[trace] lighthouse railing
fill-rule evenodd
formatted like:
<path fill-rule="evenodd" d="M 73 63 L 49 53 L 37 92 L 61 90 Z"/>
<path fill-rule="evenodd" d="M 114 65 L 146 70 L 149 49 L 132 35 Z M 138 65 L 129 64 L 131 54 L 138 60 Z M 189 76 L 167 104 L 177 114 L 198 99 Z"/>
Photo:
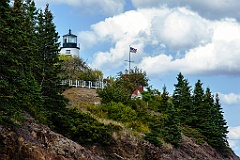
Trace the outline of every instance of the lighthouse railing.
<path fill-rule="evenodd" d="M 77 80 L 73 80 L 67 79 L 69 80 L 62 80 L 60 85 L 67 85 L 71 87 L 82 88 L 97 89 L 103 89 L 105 86 L 107 84 L 102 81 L 97 81 L 93 82 L 91 81 Z"/>

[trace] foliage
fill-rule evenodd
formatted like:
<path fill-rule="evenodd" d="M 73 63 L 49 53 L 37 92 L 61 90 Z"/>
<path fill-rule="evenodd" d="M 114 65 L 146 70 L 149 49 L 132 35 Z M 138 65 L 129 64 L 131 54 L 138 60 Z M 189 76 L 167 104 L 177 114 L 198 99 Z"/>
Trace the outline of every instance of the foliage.
<path fill-rule="evenodd" d="M 53 16 L 48 6 L 43 10 L 37 10 L 34 1 L 30 0 L 25 1 L 19 0 L 15 0 L 10 4 L 10 0 L 0 0 L 0 54 L 1 58 L 0 71 L 0 124 L 11 123 L 19 124 L 23 117 L 24 113 L 28 112 L 40 121 L 48 125 L 53 129 L 81 143 L 98 143 L 104 145 L 111 144 L 111 130 L 113 126 L 103 124 L 94 119 L 91 115 L 83 113 L 75 109 L 70 109 L 66 108 L 67 101 L 61 93 L 62 89 L 59 85 L 62 78 L 68 78 L 72 79 L 77 78 L 94 81 L 102 79 L 102 72 L 97 69 L 93 70 L 87 67 L 84 61 L 81 59 L 59 57 L 59 37 L 53 22 Z M 136 131 L 146 132 L 145 139 L 157 146 L 161 146 L 163 141 L 170 143 L 177 147 L 181 139 L 181 131 L 188 136 L 195 137 L 198 143 L 202 143 L 205 141 L 223 153 L 227 151 L 228 144 L 227 141 L 227 127 L 218 95 L 213 96 L 209 87 L 204 91 L 200 79 L 195 85 L 193 92 L 189 83 L 180 72 L 178 75 L 172 98 L 168 93 L 164 85 L 162 94 L 156 90 L 152 90 L 148 85 L 148 79 L 145 72 L 136 68 L 128 74 L 124 74 L 119 72 L 116 78 L 105 79 L 108 83 L 106 87 L 102 90 L 98 90 L 99 95 L 102 99 L 103 104 L 99 106 L 91 108 L 95 115 L 101 115 L 102 117 L 124 123 L 125 127 L 130 127 Z M 143 92 L 143 101 L 139 100 L 131 100 L 131 95 L 138 86 L 143 86 L 148 87 L 147 91 Z"/>
<path fill-rule="evenodd" d="M 75 110 L 66 108 L 67 101 L 61 93 L 61 87 L 59 86 L 61 79 L 59 76 L 61 72 L 61 65 L 59 57 L 59 37 L 53 22 L 53 16 L 48 6 L 43 10 L 37 10 L 34 1 L 30 0 L 25 1 L 19 0 L 12 1 L 14 5 L 10 5 L 9 0 L 4 0 L 0 2 L 0 54 L 2 61 L 0 68 L 0 124 L 11 123 L 20 124 L 19 122 L 24 119 L 24 113 L 27 112 L 34 116 L 38 120 L 48 125 L 54 130 L 59 132 L 79 142 L 86 143 L 97 143 L 105 145 L 110 143 L 110 132 L 111 126 L 107 126 L 97 121 L 89 115 Z M 92 72 L 99 77 L 100 73 L 97 69 Z"/>
<path fill-rule="evenodd" d="M 0 43 L 0 54 L 2 61 L 0 68 L 0 94 L 1 104 L 0 109 L 3 116 L 3 120 L 8 121 L 14 119 L 20 115 L 23 110 L 33 110 L 33 108 L 38 108 L 42 106 L 42 98 L 40 93 L 41 87 L 37 83 L 36 78 L 33 73 L 32 69 L 35 67 L 36 61 L 34 54 L 36 50 L 35 46 L 34 41 L 36 37 L 34 30 L 33 32 L 34 23 L 29 23 L 34 21 L 36 17 L 34 2 L 28 1 L 23 4 L 21 0 L 16 0 L 11 6 L 8 1 L 1 1 L 1 15 L 0 36 L 1 34 Z"/>
<path fill-rule="evenodd" d="M 180 72 L 177 78 L 178 82 L 175 86 L 175 89 L 173 95 L 173 102 L 174 106 L 178 109 L 180 121 L 182 125 L 187 125 L 197 130 L 202 136 L 196 135 L 197 138 L 200 142 L 205 141 L 212 146 L 219 150 L 226 153 L 228 144 L 226 138 L 227 133 L 228 133 L 227 129 L 226 122 L 223 117 L 223 113 L 219 101 L 218 95 L 216 95 L 215 101 L 213 96 L 209 87 L 207 87 L 205 93 L 202 87 L 202 83 L 199 79 L 196 84 L 192 96 L 190 88 L 186 79 L 185 80 L 183 76 Z"/>
<path fill-rule="evenodd" d="M 108 114 L 109 119 L 111 119 L 122 122 L 127 122 L 136 121 L 137 119 L 137 115 L 135 111 L 131 107 L 123 105 L 122 103 L 110 102 L 112 103 L 105 104 L 105 105 L 101 107 L 102 111 L 107 112 Z"/>
<path fill-rule="evenodd" d="M 222 110 L 221 106 L 220 105 L 218 96 L 217 94 L 215 99 L 214 101 L 214 97 L 211 92 L 209 87 L 208 87 L 205 92 L 203 99 L 204 106 L 201 111 L 203 117 L 199 117 L 199 119 L 200 123 L 195 127 L 205 136 L 205 140 L 212 146 L 221 151 L 226 151 L 226 146 L 228 146 L 227 139 L 226 139 L 228 131 L 227 130 L 226 122 L 223 117 Z"/>
<path fill-rule="evenodd" d="M 183 133 L 185 135 L 189 137 L 193 137 L 196 141 L 197 144 L 202 144 L 206 142 L 204 139 L 206 138 L 196 129 L 191 127 L 190 127 L 186 125 L 182 125 L 184 126 L 181 126 L 181 130 Z"/>
<path fill-rule="evenodd" d="M 102 103 L 108 103 L 113 101 L 114 102 L 121 102 L 125 104 L 129 102 L 130 100 L 130 98 L 128 94 L 127 95 L 128 90 L 123 86 L 118 83 L 114 82 L 113 83 L 109 83 L 102 89 L 98 89 L 97 92 L 102 99 Z"/>
<path fill-rule="evenodd" d="M 66 109 L 64 114 L 58 113 L 60 112 L 55 112 L 52 116 L 52 121 L 54 125 L 55 130 L 56 130 L 67 136 L 73 140 L 77 141 L 77 142 L 86 144 L 91 143 L 96 143 L 104 145 L 106 145 L 110 144 L 111 140 L 110 132 L 111 126 L 105 125 L 97 121 L 88 114 L 83 113 L 73 108 L 74 109 Z"/>
<path fill-rule="evenodd" d="M 137 67 L 133 70 L 131 70 L 129 74 L 124 74 L 121 72 L 118 73 L 118 77 L 116 79 L 116 83 L 120 85 L 125 87 L 128 91 L 128 95 L 131 96 L 131 95 L 139 86 L 143 86 L 147 87 L 148 85 L 148 79 L 146 75 L 146 72 L 144 72 L 138 68 Z"/>
<path fill-rule="evenodd" d="M 154 116 L 151 118 L 151 122 L 150 120 L 148 124 L 149 126 L 150 132 L 146 133 L 144 139 L 148 141 L 156 146 L 160 146 L 158 147 L 162 146 L 163 143 L 162 143 L 160 139 L 162 130 L 162 122 L 161 122 L 159 117 L 158 116 Z"/>
<path fill-rule="evenodd" d="M 191 86 L 190 88 L 189 83 L 180 72 L 177 77 L 177 84 L 173 85 L 175 86 L 175 90 L 174 90 L 172 98 L 173 98 L 173 102 L 174 106 L 177 110 L 179 114 L 179 118 L 181 122 L 182 123 L 186 124 L 190 124 L 192 123 L 192 119 L 191 115 L 193 110 L 192 107 L 193 107 L 192 103 L 191 90 Z"/>
<path fill-rule="evenodd" d="M 118 73 L 118 77 L 114 79 L 114 77 L 104 81 L 110 82 L 101 90 L 99 88 L 98 93 L 101 98 L 103 103 L 108 103 L 112 101 L 117 102 L 121 102 L 125 104 L 131 103 L 130 102 L 132 93 L 140 86 L 147 86 L 148 84 L 148 80 L 146 76 L 146 73 L 137 68 L 136 67 L 134 71 L 133 69 L 130 73 L 131 74 L 124 74 L 121 72 Z"/>
<path fill-rule="evenodd" d="M 146 136 L 143 138 L 152 144 L 158 147 L 160 147 L 164 144 L 157 138 L 158 136 L 159 135 L 155 132 L 152 133 L 151 131 L 150 133 L 146 133 Z"/>
<path fill-rule="evenodd" d="M 155 102 L 159 103 L 157 101 L 157 100 L 160 96 L 160 92 L 156 89 L 153 89 L 152 91 L 151 87 L 147 87 L 146 90 L 147 88 L 146 92 L 145 90 L 142 92 L 141 92 L 143 100 L 144 101 L 147 103 L 147 107 L 148 106 L 152 109 L 156 111 L 157 111 L 157 107 L 156 109 L 157 104 Z"/>
<path fill-rule="evenodd" d="M 96 82 L 94 81 L 102 80 L 103 78 L 103 74 L 100 70 L 96 69 L 91 69 L 91 68 L 87 66 L 86 62 L 84 62 L 82 58 L 76 57 L 74 57 L 62 55 L 59 57 L 62 62 L 61 63 L 61 67 L 62 71 L 59 75 L 63 78 L 61 79 L 70 79 L 74 80 L 77 79 L 82 80 Z"/>

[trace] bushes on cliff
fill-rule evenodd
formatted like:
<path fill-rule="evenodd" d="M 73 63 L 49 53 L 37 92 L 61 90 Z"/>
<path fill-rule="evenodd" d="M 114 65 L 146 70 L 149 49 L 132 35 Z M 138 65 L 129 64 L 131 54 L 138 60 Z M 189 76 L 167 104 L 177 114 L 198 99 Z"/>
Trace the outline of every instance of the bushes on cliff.
<path fill-rule="evenodd" d="M 111 126 L 105 125 L 97 121 L 90 115 L 82 112 L 76 109 L 67 109 L 66 107 L 65 113 L 54 112 L 54 113 L 51 118 L 52 124 L 52 128 L 57 131 L 57 132 L 62 134 L 77 142 L 86 144 L 91 143 L 96 143 L 104 145 L 106 145 L 110 144 L 111 140 L 110 132 L 111 128 Z"/>
<path fill-rule="evenodd" d="M 148 86 L 148 78 L 146 77 L 146 73 L 141 70 L 137 68 L 134 69 L 136 70 L 131 70 L 129 74 L 124 74 L 121 72 L 119 72 L 117 77 L 114 79 L 107 79 L 105 80 L 109 83 L 101 90 L 100 88 L 98 91 L 99 96 L 102 98 L 102 103 L 108 103 L 112 101 L 115 102 L 120 102 L 124 104 L 128 104 L 130 102 L 132 93 L 139 87 L 142 86 Z"/>

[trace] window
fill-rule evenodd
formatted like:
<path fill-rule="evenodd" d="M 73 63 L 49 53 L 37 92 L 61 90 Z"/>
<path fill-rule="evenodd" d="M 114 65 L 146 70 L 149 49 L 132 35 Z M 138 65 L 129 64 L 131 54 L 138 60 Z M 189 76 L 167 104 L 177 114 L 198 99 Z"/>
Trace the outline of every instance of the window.
<path fill-rule="evenodd" d="M 66 50 L 66 54 L 69 55 L 71 54 L 71 50 Z"/>

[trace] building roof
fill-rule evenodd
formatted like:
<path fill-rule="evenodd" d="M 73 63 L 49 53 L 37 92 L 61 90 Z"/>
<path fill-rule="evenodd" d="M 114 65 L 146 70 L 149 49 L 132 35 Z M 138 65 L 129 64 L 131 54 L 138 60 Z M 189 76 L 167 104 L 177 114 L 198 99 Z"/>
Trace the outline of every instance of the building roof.
<path fill-rule="evenodd" d="M 77 37 L 77 36 L 71 33 L 71 29 L 69 29 L 69 33 L 65 35 L 63 35 L 63 37 L 68 36 L 72 36 Z"/>

